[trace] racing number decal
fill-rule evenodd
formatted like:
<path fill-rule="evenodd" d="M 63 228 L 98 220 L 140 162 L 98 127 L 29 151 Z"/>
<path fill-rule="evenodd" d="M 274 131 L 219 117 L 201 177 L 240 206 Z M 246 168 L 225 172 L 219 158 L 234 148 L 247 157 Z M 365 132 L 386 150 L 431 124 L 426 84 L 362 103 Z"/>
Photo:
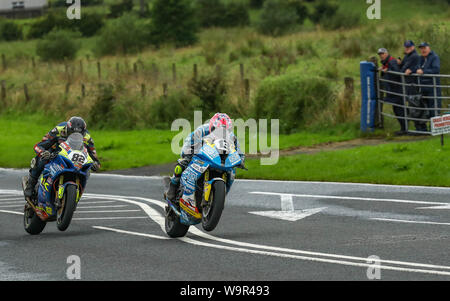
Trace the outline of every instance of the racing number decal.
<path fill-rule="evenodd" d="M 72 161 L 76 163 L 83 164 L 84 164 L 85 160 L 85 157 L 82 155 L 75 153 L 72 157 Z"/>

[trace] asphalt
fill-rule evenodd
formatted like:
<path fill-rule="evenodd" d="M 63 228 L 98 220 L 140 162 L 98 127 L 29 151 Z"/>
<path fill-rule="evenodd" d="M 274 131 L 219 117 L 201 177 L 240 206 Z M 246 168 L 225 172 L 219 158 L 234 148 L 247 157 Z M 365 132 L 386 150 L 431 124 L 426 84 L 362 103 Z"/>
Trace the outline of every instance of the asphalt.
<path fill-rule="evenodd" d="M 74 267 L 68 257 L 75 254 L 80 260 L 80 280 L 254 280 L 258 281 L 311 280 L 369 280 L 368 275 L 374 275 L 382 280 L 450 280 L 450 188 L 444 188 L 334 183 L 237 180 L 228 197 L 219 226 L 208 234 L 199 227 L 192 227 L 186 237 L 181 239 L 169 239 L 164 231 L 163 190 L 162 177 L 96 174 L 92 175 L 69 229 L 65 232 L 59 232 L 54 223 L 48 223 L 41 236 L 30 236 L 23 230 L 22 212 L 24 202 L 21 195 L 20 178 L 27 171 L 0 169 L 0 280 L 68 280 L 67 273 Z M 316 212 L 294 221 L 288 220 L 288 216 L 299 216 L 306 212 Z M 370 256 L 376 256 L 377 261 L 371 261 Z"/>

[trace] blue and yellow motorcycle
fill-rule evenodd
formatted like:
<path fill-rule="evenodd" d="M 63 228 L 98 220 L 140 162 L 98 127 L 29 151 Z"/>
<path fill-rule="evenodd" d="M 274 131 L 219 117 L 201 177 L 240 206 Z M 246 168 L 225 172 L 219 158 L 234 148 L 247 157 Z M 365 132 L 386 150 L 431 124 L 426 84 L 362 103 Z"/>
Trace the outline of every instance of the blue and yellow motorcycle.
<path fill-rule="evenodd" d="M 234 181 L 236 168 L 247 169 L 241 165 L 242 161 L 240 156 L 236 150 L 233 142 L 229 139 L 217 137 L 211 135 L 203 140 L 203 145 L 199 151 L 193 157 L 190 163 L 182 175 L 180 184 L 175 201 L 170 201 L 166 196 L 165 198 L 168 204 L 166 207 L 165 226 L 166 233 L 172 238 L 185 236 L 190 226 L 201 223 L 203 228 L 207 231 L 211 231 L 215 229 L 220 219 L 224 208 L 226 195 L 229 192 Z M 166 187 L 170 179 L 166 178 Z"/>
<path fill-rule="evenodd" d="M 83 136 L 77 132 L 69 136 L 66 141 L 59 144 L 57 152 L 54 153 L 51 159 L 46 166 L 35 188 L 37 193 L 33 193 L 37 197 L 27 198 L 24 210 L 24 227 L 26 232 L 33 235 L 40 234 L 43 230 L 48 222 L 56 221 L 57 227 L 60 231 L 65 231 L 69 226 L 78 203 L 84 191 L 90 172 L 93 161 L 83 143 Z M 21 181 L 24 190 L 28 180 L 28 176 L 24 176 Z"/>

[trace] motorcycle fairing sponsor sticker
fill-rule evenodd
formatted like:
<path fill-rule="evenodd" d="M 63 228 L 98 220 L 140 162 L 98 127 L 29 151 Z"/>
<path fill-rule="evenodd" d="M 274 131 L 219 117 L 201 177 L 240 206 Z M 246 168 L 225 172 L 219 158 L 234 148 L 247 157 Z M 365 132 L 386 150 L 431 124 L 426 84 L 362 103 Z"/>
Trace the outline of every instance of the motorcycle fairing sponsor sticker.
<path fill-rule="evenodd" d="M 233 165 L 240 161 L 240 157 L 237 152 L 233 152 L 233 153 L 229 155 L 228 159 L 230 163 L 230 165 Z"/>

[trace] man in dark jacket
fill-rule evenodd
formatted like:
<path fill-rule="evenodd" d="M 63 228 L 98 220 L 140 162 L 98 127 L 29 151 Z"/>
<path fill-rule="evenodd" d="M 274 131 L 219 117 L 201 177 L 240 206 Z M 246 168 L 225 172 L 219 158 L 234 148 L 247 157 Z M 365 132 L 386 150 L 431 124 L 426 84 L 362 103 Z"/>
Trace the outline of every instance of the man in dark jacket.
<path fill-rule="evenodd" d="M 421 55 L 419 63 L 419 68 L 417 71 L 418 74 L 440 74 L 440 60 L 438 55 L 433 51 L 431 49 L 429 43 L 424 42 L 419 45 Z M 442 108 L 441 93 L 441 88 L 437 86 L 436 90 L 432 87 L 421 87 L 421 92 L 422 96 L 429 97 L 433 98 L 425 98 L 423 99 L 425 103 L 428 108 Z M 424 76 L 419 78 L 420 85 L 434 85 L 434 81 L 433 77 Z M 428 118 L 436 116 L 440 114 L 440 110 L 430 110 Z M 440 78 L 436 76 L 435 81 L 435 85 L 440 85 Z"/>
<path fill-rule="evenodd" d="M 420 57 L 416 51 L 414 41 L 408 40 L 404 43 L 405 51 L 405 57 L 401 61 L 399 60 L 400 71 L 406 75 L 408 75 L 405 79 L 406 84 L 405 89 L 407 95 L 416 95 L 419 93 L 417 85 L 418 85 L 418 80 L 417 76 L 409 76 L 410 75 L 416 73 L 419 67 Z M 414 124 L 417 131 L 426 131 L 426 125 L 424 128 L 423 122 L 419 121 L 414 121 Z"/>
<path fill-rule="evenodd" d="M 414 42 L 410 40 L 409 40 L 404 43 L 405 51 L 405 55 L 403 59 L 404 60 L 399 60 L 398 62 L 400 66 L 400 72 L 404 73 L 407 75 L 409 75 L 416 72 L 418 68 L 420 57 L 416 51 Z"/>
<path fill-rule="evenodd" d="M 388 80 L 391 82 L 383 82 L 383 89 L 387 91 L 384 100 L 386 102 L 392 103 L 395 116 L 399 117 L 397 119 L 400 125 L 400 131 L 394 133 L 398 136 L 407 134 L 406 129 L 405 108 L 396 105 L 404 105 L 404 100 L 402 96 L 396 94 L 402 94 L 401 79 L 399 75 L 391 74 L 385 72 L 389 71 L 400 72 L 400 67 L 395 59 L 389 54 L 388 50 L 384 48 L 380 48 L 378 51 L 378 54 L 381 60 L 382 65 L 381 69 L 382 73 L 382 79 Z M 394 82 L 400 83 L 396 85 Z"/>

